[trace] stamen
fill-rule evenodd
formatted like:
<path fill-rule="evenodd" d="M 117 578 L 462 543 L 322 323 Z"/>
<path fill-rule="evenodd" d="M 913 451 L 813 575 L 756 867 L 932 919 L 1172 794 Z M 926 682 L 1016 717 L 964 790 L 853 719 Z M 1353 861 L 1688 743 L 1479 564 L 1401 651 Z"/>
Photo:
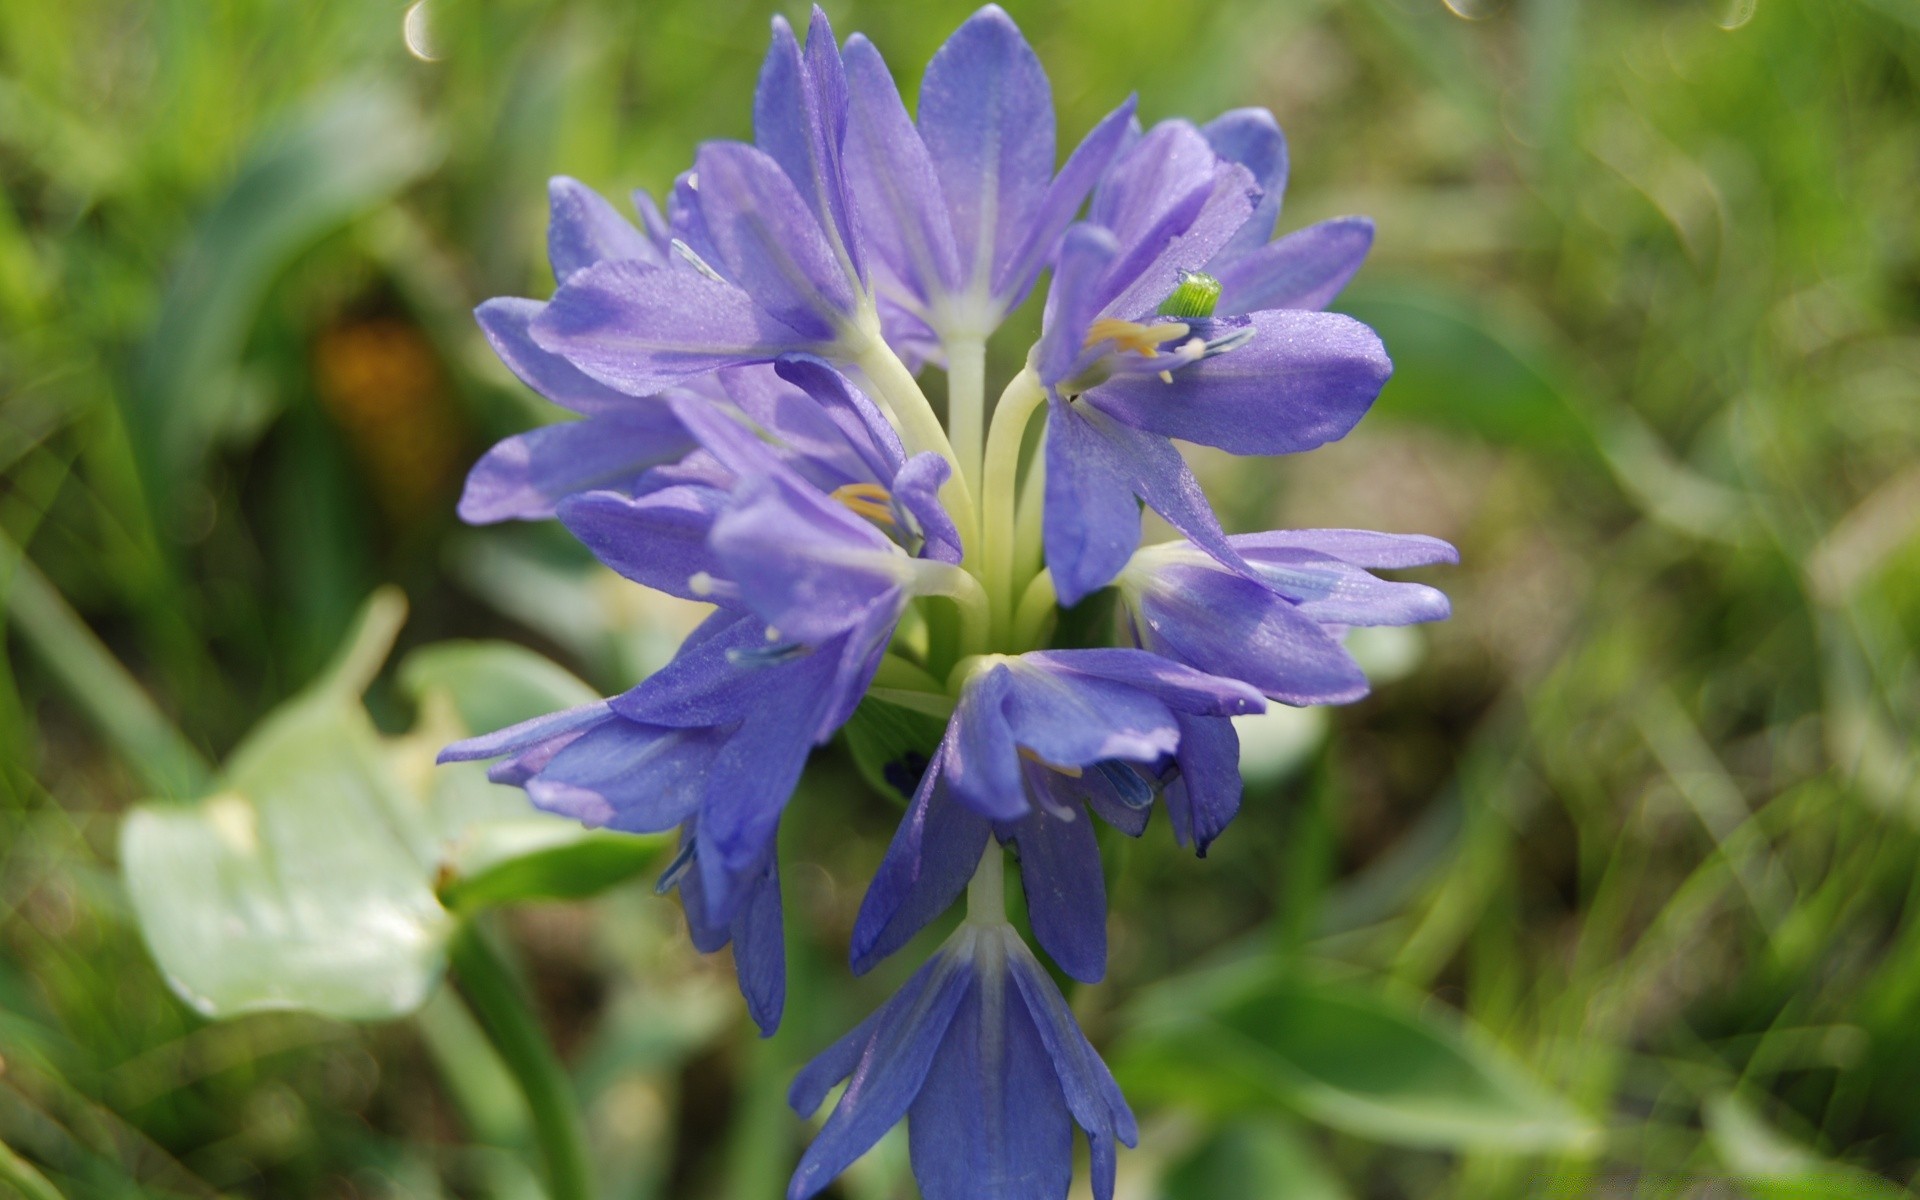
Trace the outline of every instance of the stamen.
<path fill-rule="evenodd" d="M 1118 349 L 1135 351 L 1145 357 L 1156 357 L 1162 344 L 1187 335 L 1191 328 L 1183 322 L 1165 322 L 1152 325 L 1114 318 L 1101 318 L 1090 325 L 1084 344 L 1090 347 L 1102 342 L 1112 342 Z"/>
<path fill-rule="evenodd" d="M 1043 758 L 1026 746 L 1019 746 L 1018 751 L 1020 757 L 1055 772 L 1071 778 L 1082 778 L 1084 769 L 1077 767 L 1065 766 L 1051 762 Z"/>
<path fill-rule="evenodd" d="M 829 495 L 857 515 L 890 529 L 898 528 L 898 522 L 892 509 L 890 492 L 880 484 L 873 482 L 849 483 L 833 490 Z"/>

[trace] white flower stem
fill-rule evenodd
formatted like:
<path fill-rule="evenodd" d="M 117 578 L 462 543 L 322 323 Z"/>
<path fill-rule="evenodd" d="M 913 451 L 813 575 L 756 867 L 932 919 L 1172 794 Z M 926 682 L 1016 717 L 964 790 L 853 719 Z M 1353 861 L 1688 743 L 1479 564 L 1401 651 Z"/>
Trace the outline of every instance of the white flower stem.
<path fill-rule="evenodd" d="M 985 370 L 986 352 L 985 339 L 975 336 L 955 336 L 944 342 L 948 360 L 948 431 L 955 453 L 959 470 L 973 495 L 980 495 L 983 450 L 985 435 Z"/>
<path fill-rule="evenodd" d="M 961 622 L 960 635 L 962 655 L 978 654 L 989 648 L 991 636 L 991 611 L 989 598 L 980 581 L 961 567 L 931 559 L 913 559 L 907 564 L 914 576 L 914 590 L 920 595 L 941 595 L 952 599 L 958 608 Z"/>
<path fill-rule="evenodd" d="M 1026 368 L 1013 378 L 999 399 L 987 440 L 981 486 L 982 576 L 992 608 L 994 635 L 1002 638 L 1010 634 L 1014 608 L 1013 573 L 1018 476 L 1023 439 L 1033 413 L 1045 402 L 1047 392 L 1031 368 Z"/>
<path fill-rule="evenodd" d="M 1057 595 L 1049 570 L 1041 570 L 1024 591 L 1012 622 L 1012 635 L 1015 645 L 1022 651 L 1038 648 L 1046 635 L 1046 624 L 1056 611 Z"/>
<path fill-rule="evenodd" d="M 915 378 L 880 336 L 873 336 L 851 360 L 877 399 L 884 403 L 897 422 L 909 453 L 933 451 L 954 463 L 957 455 L 938 417 Z M 967 556 L 972 558 L 978 530 L 971 492 L 963 471 L 957 468 L 941 492 L 941 499 L 960 531 Z"/>
<path fill-rule="evenodd" d="M 997 839 L 989 835 L 988 842 L 980 862 L 969 884 L 966 921 L 970 924 L 997 925 L 1006 923 L 1004 871 L 1004 852 Z"/>

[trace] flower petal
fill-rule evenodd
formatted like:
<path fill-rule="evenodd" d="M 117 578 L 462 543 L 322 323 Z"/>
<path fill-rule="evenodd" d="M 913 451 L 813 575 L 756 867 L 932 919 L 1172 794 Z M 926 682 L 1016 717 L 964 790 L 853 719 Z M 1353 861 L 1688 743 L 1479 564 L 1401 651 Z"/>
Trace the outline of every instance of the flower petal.
<path fill-rule="evenodd" d="M 1035 938 L 1068 976 L 1087 983 L 1098 983 L 1104 976 L 1107 951 L 1107 907 L 1101 860 L 1091 821 L 1085 808 L 1076 803 L 1065 809 L 1066 818 L 1040 807 L 1006 830 L 1018 847 L 1020 874 Z M 1032 767 L 1029 772 L 1047 772 L 1045 767 Z"/>
<path fill-rule="evenodd" d="M 1191 845 L 1201 858 L 1239 810 L 1243 786 L 1239 768 L 1239 740 L 1232 723 L 1229 719 L 1181 714 L 1181 743 L 1174 759 L 1179 773 L 1165 788 L 1165 796 L 1177 843 L 1183 846 Z"/>
<path fill-rule="evenodd" d="M 632 488 L 647 469 L 680 458 L 694 447 L 691 438 L 666 406 L 650 400 L 628 400 L 628 411 L 543 427 L 496 443 L 470 470 L 458 508 L 461 519 L 475 525 L 514 519 L 529 520 L 551 518 L 560 502 L 576 493 L 605 488 Z"/>
<path fill-rule="evenodd" d="M 1270 311 L 1251 314 L 1255 335 L 1249 343 L 1174 371 L 1170 382 L 1151 375 L 1122 375 L 1087 393 L 1088 402 L 1127 426 L 1243 454 L 1280 454 L 1310 449 L 1344 436 L 1367 411 L 1391 372 L 1391 364 L 1377 336 L 1365 325 L 1339 314 L 1293 311 Z"/>
<path fill-rule="evenodd" d="M 943 768 L 953 736 L 950 731 L 927 767 L 914 796 L 863 899 L 852 938 L 850 959 L 854 973 L 863 974 L 900 948 L 929 923 L 945 912 L 966 888 L 986 846 L 990 830 L 987 821 L 949 797 Z"/>
<path fill-rule="evenodd" d="M 887 66 L 874 46 L 861 34 L 848 40 L 844 55 L 849 97 L 848 141 L 845 162 L 862 237 L 896 285 L 923 313 L 936 295 L 962 289 L 951 218 L 929 152 L 908 115 Z"/>
<path fill-rule="evenodd" d="M 1298 230 L 1220 266 L 1214 271 L 1223 288 L 1215 311 L 1222 317 L 1270 309 L 1323 310 L 1358 271 L 1374 239 L 1374 222 L 1364 217 L 1339 217 Z"/>
<path fill-rule="evenodd" d="M 561 521 L 602 563 L 628 579 L 690 601 L 709 599 L 692 583 L 696 576 L 723 577 L 723 566 L 708 544 L 709 533 L 725 495 L 709 486 L 683 485 L 653 491 L 637 498 L 602 490 L 570 496 L 557 510 Z"/>
<path fill-rule="evenodd" d="M 753 108 L 756 145 L 781 166 L 813 213 L 823 233 L 844 252 L 856 278 L 859 274 L 860 257 L 852 226 L 840 154 L 847 127 L 847 84 L 836 39 L 824 11 L 814 6 L 804 53 L 784 17 L 774 16 L 772 42 L 760 75 Z"/>
<path fill-rule="evenodd" d="M 658 832 L 673 828 L 693 814 L 700 802 L 707 769 L 720 739 L 705 730 L 669 729 L 616 719 L 600 725 L 568 744 L 525 784 L 530 799 L 538 808 L 577 819 L 588 825 L 630 832 Z"/>
<path fill-rule="evenodd" d="M 1113 580 L 1140 542 L 1140 517 L 1133 486 L 1134 473 L 1118 447 L 1075 405 L 1054 396 L 1049 399 L 1043 529 L 1045 555 L 1061 605 L 1069 608 Z"/>
<path fill-rule="evenodd" d="M 802 1071 L 790 1091 L 790 1102 L 799 1111 L 813 1111 L 836 1080 L 846 1076 L 850 1083 L 825 1125 L 807 1149 L 789 1184 L 788 1200 L 807 1200 L 821 1191 L 904 1117 L 923 1083 L 959 1007 L 975 978 L 970 962 L 961 954 L 944 952 L 921 969 L 888 1004 Z"/>
<path fill-rule="evenodd" d="M 573 274 L 530 326 L 538 347 L 562 356 L 587 375 L 622 392 L 645 396 L 720 368 L 770 360 L 785 352 L 805 348 L 812 340 L 772 316 L 739 287 L 689 269 L 648 267 L 632 262 L 604 262 Z"/>
<path fill-rule="evenodd" d="M 1047 299 L 1042 336 L 1035 359 L 1043 383 L 1052 386 L 1071 374 L 1084 349 L 1089 328 L 1105 300 L 1099 288 L 1121 247 L 1111 230 L 1085 221 L 1068 228 L 1063 237 Z"/>
<path fill-rule="evenodd" d="M 1260 583 L 1208 565 L 1177 565 L 1163 570 L 1136 600 L 1135 624 L 1146 649 L 1210 674 L 1244 681 L 1268 696 L 1294 705 L 1348 703 L 1367 694 L 1367 679 L 1339 642 L 1289 600 Z"/>
<path fill-rule="evenodd" d="M 1029 810 L 1019 769 L 1019 748 L 1005 714 L 1015 682 L 1011 670 L 1001 663 L 974 677 L 963 690 L 949 724 L 949 731 L 943 746 L 945 771 L 952 796 L 981 816 L 999 820 L 1017 819 Z"/>
<path fill-rule="evenodd" d="M 1072 1123 L 1042 1039 L 1000 957 L 982 952 L 979 984 L 967 992 L 908 1112 L 909 1145 L 914 1176 L 923 1200 L 1054 1200 L 1067 1194 L 1072 1174 Z"/>
<path fill-rule="evenodd" d="M 656 266 L 666 265 L 658 247 L 613 208 L 603 196 L 575 179 L 558 175 L 549 181 L 550 213 L 547 248 L 556 283 L 564 283 L 573 273 L 602 261 L 637 261 Z"/>
<path fill-rule="evenodd" d="M 1032 652 L 1021 660 L 1053 673 L 1115 683 L 1148 694 L 1174 712 L 1227 716 L 1263 711 L 1265 704 L 1255 690 L 1242 683 L 1210 674 L 1159 655 L 1131 648 L 1097 648 Z"/>
<path fill-rule="evenodd" d="M 1224 264 L 1261 247 L 1272 237 L 1280 212 L 1289 167 L 1286 141 L 1272 114 L 1264 108 L 1240 108 L 1223 114 L 1203 127 L 1202 132 L 1217 156 L 1246 167 L 1262 192 L 1248 220 L 1218 252 L 1215 261 Z"/>
<path fill-rule="evenodd" d="M 532 337 L 531 324 L 547 306 L 544 302 L 518 298 L 494 298 L 476 307 L 474 315 L 494 351 L 516 376 L 546 399 L 581 414 L 622 411 L 633 403 L 633 397 L 584 374 L 564 358 L 538 346 Z"/>
<path fill-rule="evenodd" d="M 963 23 L 930 60 L 919 94 L 918 127 L 938 176 L 954 228 L 954 241 L 962 277 L 990 287 L 999 267 L 1010 259 L 1042 203 L 1055 167 L 1055 126 L 1050 87 L 1043 67 L 1011 18 L 995 5 L 987 5 Z"/>
<path fill-rule="evenodd" d="M 1132 128 L 1137 103 L 1132 96 L 1101 120 L 1078 145 L 1052 181 L 1026 229 L 1024 239 L 1002 260 L 993 280 L 993 293 L 1003 314 L 1018 307 L 1094 185 L 1120 152 Z"/>
<path fill-rule="evenodd" d="M 695 199 L 708 245 L 722 274 L 750 294 L 759 306 L 811 343 L 833 341 L 856 306 L 847 272 L 804 198 L 780 165 L 763 151 L 741 143 L 715 142 L 704 145 L 697 154 Z"/>

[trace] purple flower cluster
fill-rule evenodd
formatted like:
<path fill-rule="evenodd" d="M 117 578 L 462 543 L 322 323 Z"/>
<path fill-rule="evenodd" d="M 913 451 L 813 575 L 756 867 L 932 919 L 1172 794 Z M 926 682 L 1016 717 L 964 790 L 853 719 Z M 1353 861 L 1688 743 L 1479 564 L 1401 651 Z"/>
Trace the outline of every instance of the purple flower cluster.
<path fill-rule="evenodd" d="M 847 1086 L 793 1178 L 790 1197 L 812 1197 L 904 1116 L 923 1195 L 1057 1200 L 1069 1190 L 1074 1125 L 1091 1143 L 1095 1195 L 1112 1196 L 1116 1144 L 1134 1144 L 1134 1117 L 1055 986 L 1005 916 L 1003 851 L 1013 849 L 1035 940 L 1066 976 L 1094 982 L 1106 971 L 1106 896 L 1093 818 L 1140 837 L 1158 799 L 1176 839 L 1203 855 L 1241 803 L 1234 717 L 1265 707 L 1351 702 L 1368 686 L 1341 641 L 1348 627 L 1432 621 L 1448 615 L 1441 593 L 1371 572 L 1455 560 L 1435 539 L 1330 529 L 1227 536 L 1173 440 L 1249 455 L 1303 452 L 1348 432 L 1391 373 L 1382 345 L 1364 324 L 1321 310 L 1356 271 L 1372 239 L 1365 219 L 1337 219 L 1273 240 L 1287 168 L 1285 141 L 1264 109 L 1140 129 L 1130 100 L 1101 121 L 1057 167 L 1051 94 L 1044 70 L 1006 13 L 990 5 L 965 22 L 929 63 L 912 117 L 875 47 L 857 34 L 842 47 L 817 9 L 803 43 L 778 19 L 754 103 L 755 143 L 706 143 L 661 207 L 638 193 L 638 225 L 573 180 L 553 182 L 549 250 L 558 289 L 551 301 L 492 299 L 477 311 L 487 338 L 522 381 L 580 417 L 502 442 L 474 467 L 460 509 L 470 522 L 557 517 L 608 566 L 638 583 L 715 606 L 672 663 L 620 696 L 453 745 L 442 760 L 496 759 L 490 777 L 525 789 L 535 806 L 615 830 L 680 833 L 682 851 L 666 874 L 703 952 L 732 943 L 743 995 L 764 1032 L 778 1025 L 785 991 L 776 829 L 808 756 L 867 704 L 899 704 L 948 719 L 857 918 L 851 963 L 864 973 L 968 895 L 966 920 L 891 1001 L 802 1072 L 790 1098 L 811 1113 L 843 1079 Z M 1042 334 L 992 406 L 984 382 L 985 343 L 1049 270 Z M 1110 588 L 1116 614 L 1111 648 L 1047 649 L 1057 612 Z M 1184 539 L 1141 547 L 1141 505 L 1166 517 Z M 920 386 L 931 367 L 947 376 L 944 418 Z M 1040 451 L 1022 454 L 1032 417 L 1045 409 Z"/>

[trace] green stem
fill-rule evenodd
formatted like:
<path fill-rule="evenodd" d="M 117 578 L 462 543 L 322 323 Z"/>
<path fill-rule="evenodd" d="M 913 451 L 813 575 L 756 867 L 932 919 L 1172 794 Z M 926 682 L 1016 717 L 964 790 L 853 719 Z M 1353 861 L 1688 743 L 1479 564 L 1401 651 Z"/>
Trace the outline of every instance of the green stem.
<path fill-rule="evenodd" d="M 914 376 L 877 334 L 852 360 L 878 399 L 885 403 L 901 427 L 901 434 L 909 453 L 938 452 L 951 463 L 956 461 L 956 453 L 939 419 Z M 971 490 L 963 472 L 958 468 L 941 491 L 941 498 L 961 533 L 963 544 L 971 555 L 977 527 Z"/>
<path fill-rule="evenodd" d="M 0 586 L 11 621 L 59 681 L 156 794 L 189 798 L 210 790 L 213 771 L 205 759 L 156 706 L 140 684 L 110 652 L 39 571 L 4 535 L 0 535 Z"/>
<path fill-rule="evenodd" d="M 916 690 L 934 693 L 944 693 L 944 684 L 924 668 L 889 651 L 882 657 L 873 679 L 874 686 L 906 690 Z"/>
<path fill-rule="evenodd" d="M 525 989 L 503 956 L 478 925 L 470 921 L 462 926 L 449 947 L 450 963 L 474 1011 L 524 1095 L 533 1119 L 535 1137 L 544 1159 L 551 1200 L 593 1200 L 595 1191 L 591 1178 L 585 1132 L 568 1077 L 531 1008 Z"/>
<path fill-rule="evenodd" d="M 1030 580 L 1044 568 L 1044 528 L 1047 434 L 1043 428 L 1019 496 L 1017 504 L 1013 577 L 1015 581 Z"/>
<path fill-rule="evenodd" d="M 62 1193 L 39 1171 L 9 1148 L 4 1142 L 0 1142 L 0 1182 L 11 1186 L 26 1200 L 64 1200 Z"/>
<path fill-rule="evenodd" d="M 1045 623 L 1057 609 L 1057 595 L 1049 570 L 1042 570 L 1027 587 L 1021 599 L 1012 622 L 1012 636 L 1016 646 L 1023 650 L 1038 648 L 1046 635 Z"/>
<path fill-rule="evenodd" d="M 991 633 L 991 611 L 990 596 L 983 588 L 981 581 L 960 567 L 930 559 L 910 560 L 915 580 L 915 590 L 921 595 L 941 595 L 952 599 L 958 608 L 961 620 L 960 655 L 978 654 L 988 649 Z"/>
<path fill-rule="evenodd" d="M 981 860 L 968 886 L 966 919 L 968 923 L 997 925 L 1006 923 L 1004 872 L 1004 851 L 996 839 L 990 838 Z"/>
<path fill-rule="evenodd" d="M 1000 397 L 988 436 L 982 479 L 982 517 L 981 534 L 983 579 L 992 608 L 996 636 L 1008 636 L 1013 613 L 1013 572 L 1017 487 L 1022 443 L 1031 417 L 1048 395 L 1030 367 L 1017 374 Z"/>
<path fill-rule="evenodd" d="M 948 360 L 948 427 L 960 471 L 971 493 L 980 496 L 982 484 L 981 472 L 985 433 L 985 342 L 983 338 L 956 336 L 945 343 Z"/>

